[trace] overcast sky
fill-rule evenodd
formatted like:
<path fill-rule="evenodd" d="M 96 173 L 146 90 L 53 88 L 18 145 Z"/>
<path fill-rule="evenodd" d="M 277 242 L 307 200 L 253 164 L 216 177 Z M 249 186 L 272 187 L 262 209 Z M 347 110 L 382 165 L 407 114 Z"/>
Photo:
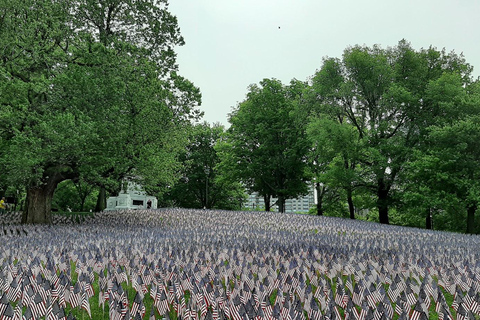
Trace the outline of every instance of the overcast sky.
<path fill-rule="evenodd" d="M 409 41 L 414 49 L 427 48 L 431 45 L 437 48 L 464 54 L 467 61 L 474 66 L 474 77 L 480 76 L 480 0 L 268 0 L 170 0 L 170 11 L 176 16 L 187 45 L 176 49 L 180 73 L 199 87 L 202 93 L 202 103 L 201 110 L 205 112 L 204 120 L 210 123 L 219 122 L 228 126 L 228 115 L 233 107 L 245 99 L 248 85 L 259 82 L 264 78 L 276 78 L 287 84 L 294 78 L 304 81 L 315 73 L 321 66 L 323 57 L 340 57 L 346 47 L 358 44 L 371 46 L 379 43 L 383 48 L 396 45 L 401 38 Z"/>

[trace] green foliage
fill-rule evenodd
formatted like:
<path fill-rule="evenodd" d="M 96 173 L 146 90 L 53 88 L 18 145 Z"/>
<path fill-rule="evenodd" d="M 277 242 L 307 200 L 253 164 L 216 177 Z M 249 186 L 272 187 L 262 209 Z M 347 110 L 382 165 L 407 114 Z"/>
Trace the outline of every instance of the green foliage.
<path fill-rule="evenodd" d="M 425 143 L 431 133 L 430 126 L 442 126 L 459 120 L 468 112 L 477 112 L 478 99 L 471 98 L 478 94 L 477 84 L 472 82 L 471 75 L 472 68 L 465 61 L 463 56 L 431 48 L 414 51 L 408 42 L 402 40 L 394 47 L 384 49 L 379 46 L 354 46 L 346 49 L 341 59 L 326 58 L 321 68 L 314 76 L 305 96 L 304 110 L 311 115 L 309 127 L 309 137 L 313 147 L 310 160 L 315 177 L 329 189 L 342 188 L 352 197 L 367 192 L 376 199 L 375 206 L 379 215 L 378 220 L 383 223 L 389 223 L 389 208 L 403 209 L 406 202 L 402 194 L 410 185 L 406 172 L 416 149 L 429 148 Z M 416 225 L 418 221 L 409 219 L 403 223 Z"/>
<path fill-rule="evenodd" d="M 299 98 L 304 84 L 292 81 L 291 86 L 284 86 L 280 81 L 273 79 L 264 79 L 257 85 L 251 85 L 245 101 L 241 102 L 231 114 L 229 119 L 231 126 L 227 131 L 226 139 L 218 148 L 223 165 L 230 172 L 232 177 L 238 179 L 252 192 L 258 192 L 261 196 L 272 197 L 277 197 L 281 212 L 286 198 L 292 198 L 305 193 L 307 189 L 306 180 L 306 154 L 308 146 L 304 137 L 304 129 L 297 116 L 295 99 Z M 270 209 L 266 204 L 266 210 Z"/>
<path fill-rule="evenodd" d="M 216 145 L 221 142 L 224 131 L 223 126 L 216 124 L 212 126 L 206 123 L 195 125 L 189 133 L 188 144 L 184 152 L 182 152 L 179 159 L 183 164 L 180 177 L 170 189 L 164 197 L 162 201 L 177 206 L 188 208 L 199 208 L 237 210 L 241 209 L 242 205 L 246 198 L 245 191 L 241 184 L 229 178 L 227 173 L 223 171 L 223 167 L 219 165 L 220 161 L 216 148 Z"/>
<path fill-rule="evenodd" d="M 312 118 L 307 128 L 307 138 L 312 147 L 310 153 L 309 161 L 317 183 L 321 183 L 325 186 L 324 190 L 329 193 L 336 195 L 334 202 L 338 202 L 339 197 L 350 202 L 349 208 L 341 210 L 342 215 L 350 213 L 350 217 L 353 218 L 353 198 L 354 192 L 362 183 L 358 163 L 359 155 L 362 149 L 362 142 L 359 138 L 357 133 L 355 127 L 345 122 L 338 122 L 333 115 L 321 114 Z M 323 205 L 326 212 L 331 211 L 324 207 L 329 205 L 328 197 L 316 197 L 323 201 L 327 201 Z"/>
<path fill-rule="evenodd" d="M 114 190 L 122 178 L 140 179 L 147 191 L 157 192 L 174 181 L 179 168 L 178 155 L 186 143 L 185 128 L 190 121 L 198 118 L 201 114 L 196 109 L 201 99 L 199 89 L 186 79 L 177 74 L 174 47 L 183 44 L 176 18 L 168 12 L 166 1 L 109 1 L 108 5 L 87 0 L 54 1 L 50 0 L 20 1 L 3 1 L 0 9 L 2 18 L 0 32 L 0 121 L 2 125 L 0 132 L 2 152 L 0 162 L 3 168 L 0 179 L 3 185 L 24 185 L 27 189 L 27 197 L 35 190 L 42 195 L 41 201 L 48 205 L 29 206 L 25 212 L 29 222 L 45 222 L 36 218 L 48 216 L 50 212 L 39 212 L 36 208 L 48 208 L 56 185 L 64 180 L 81 178 L 88 182 Z"/>
<path fill-rule="evenodd" d="M 463 226 L 468 233 L 474 233 L 477 227 L 475 221 L 475 212 L 478 206 L 480 198 L 479 194 L 480 186 L 479 182 L 480 172 L 478 165 L 480 158 L 479 145 L 480 118 L 477 114 L 450 124 L 440 125 L 429 127 L 428 146 L 417 151 L 415 161 L 410 164 L 410 178 L 417 183 L 408 189 L 407 198 L 411 203 L 422 202 L 422 208 L 430 208 L 436 212 L 441 213 L 439 223 L 449 230 L 457 231 Z M 445 213 L 451 213 L 447 216 L 458 219 L 445 219 Z"/>
<path fill-rule="evenodd" d="M 309 83 L 293 80 L 287 86 L 273 78 L 249 86 L 247 96 L 230 114 L 231 127 L 225 132 L 223 126 L 203 124 L 192 126 L 190 122 L 199 119 L 200 90 L 177 72 L 174 48 L 183 44 L 176 18 L 169 13 L 166 1 L 134 1 L 110 0 L 108 5 L 87 0 L 13 0 L 0 2 L 0 47 L 0 190 L 27 190 L 27 195 L 38 194 L 39 204 L 29 200 L 24 222 L 48 222 L 50 202 L 53 196 L 54 207 L 82 211 L 91 208 L 95 194 L 91 187 L 116 193 L 123 178 L 138 180 L 148 193 L 157 195 L 164 204 L 196 208 L 240 209 L 245 198 L 244 188 L 264 196 L 268 210 L 270 197 L 276 197 L 281 211 L 285 200 L 306 193 L 308 181 L 316 183 L 319 213 L 354 218 L 359 209 L 367 212 L 361 219 L 419 227 L 424 226 L 453 231 L 480 232 L 477 211 L 480 198 L 479 169 L 480 81 L 471 79 L 472 68 L 461 55 L 434 48 L 415 50 L 404 40 L 389 48 L 358 46 L 347 47 L 341 58 L 326 58 Z"/>
<path fill-rule="evenodd" d="M 59 211 L 68 212 L 69 209 L 74 212 L 80 212 L 94 210 L 98 194 L 98 190 L 93 188 L 94 187 L 80 180 L 74 183 L 72 180 L 67 180 L 59 183 L 52 200 L 52 208 L 58 209 Z"/>

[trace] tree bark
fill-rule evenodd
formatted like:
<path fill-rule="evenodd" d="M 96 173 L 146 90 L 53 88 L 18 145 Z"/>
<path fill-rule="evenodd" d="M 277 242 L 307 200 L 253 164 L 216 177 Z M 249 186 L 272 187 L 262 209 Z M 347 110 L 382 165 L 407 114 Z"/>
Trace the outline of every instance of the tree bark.
<path fill-rule="evenodd" d="M 270 211 L 270 195 L 264 195 L 264 199 L 265 211 L 268 212 Z"/>
<path fill-rule="evenodd" d="M 22 214 L 22 224 L 48 224 L 52 222 L 51 209 L 51 202 L 57 185 L 62 181 L 73 178 L 73 173 L 70 168 L 64 167 L 52 167 L 45 170 L 44 177 L 40 185 L 35 185 L 27 187 L 27 193 L 25 209 Z"/>
<path fill-rule="evenodd" d="M 475 232 L 475 214 L 477 207 L 476 205 L 470 205 L 467 209 L 467 224 L 466 233 L 469 234 L 474 234 Z"/>
<path fill-rule="evenodd" d="M 350 219 L 355 219 L 355 210 L 352 195 L 352 190 L 351 188 L 347 188 L 347 200 L 349 209 Z"/>
<path fill-rule="evenodd" d="M 429 230 L 431 230 L 433 229 L 432 220 L 431 212 L 431 208 L 427 208 L 429 209 L 426 209 L 426 213 L 425 228 Z"/>
<path fill-rule="evenodd" d="M 281 195 L 279 195 L 278 198 L 278 205 L 279 211 L 280 213 L 284 213 L 285 211 L 285 198 Z"/>
<path fill-rule="evenodd" d="M 323 199 L 325 188 L 324 186 L 323 186 L 318 182 L 315 183 L 315 188 L 317 195 L 317 204 L 316 206 L 317 210 L 317 214 L 318 216 L 322 216 L 324 212 L 323 209 Z"/>
<path fill-rule="evenodd" d="M 26 210 L 23 211 L 22 219 L 22 223 L 31 224 L 49 224 L 52 222 L 51 213 L 51 204 L 55 187 L 51 185 L 46 185 L 38 187 L 32 187 L 28 188 L 27 193 L 27 197 Z"/>
<path fill-rule="evenodd" d="M 99 192 L 97 199 L 95 210 L 96 212 L 100 212 L 104 210 L 106 207 L 106 191 L 104 186 L 101 186 Z"/>
<path fill-rule="evenodd" d="M 388 194 L 388 190 L 382 178 L 381 180 L 378 180 L 377 193 L 377 208 L 379 212 L 379 222 L 383 224 L 389 224 L 388 209 L 388 205 L 389 199 Z"/>

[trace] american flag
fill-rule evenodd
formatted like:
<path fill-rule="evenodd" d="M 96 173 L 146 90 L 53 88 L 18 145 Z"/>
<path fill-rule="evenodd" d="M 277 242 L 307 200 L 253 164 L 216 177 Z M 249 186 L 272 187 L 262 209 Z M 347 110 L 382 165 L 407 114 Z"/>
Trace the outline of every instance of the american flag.
<path fill-rule="evenodd" d="M 2 315 L 8 306 L 9 305 L 9 301 L 6 293 L 3 293 L 0 299 L 0 315 Z"/>
<path fill-rule="evenodd" d="M 441 320 L 452 320 L 454 319 L 451 314 L 447 307 L 446 306 L 442 304 L 442 306 L 441 304 L 438 311 L 438 318 Z"/>
<path fill-rule="evenodd" d="M 24 314 L 23 313 L 22 320 L 31 320 L 35 319 L 35 316 L 34 316 L 30 307 L 31 306 L 27 306 L 27 307 Z"/>
<path fill-rule="evenodd" d="M 82 287 L 81 298 L 81 308 L 85 310 L 91 319 L 91 310 L 90 305 L 89 298 L 85 290 Z"/>
<path fill-rule="evenodd" d="M 13 308 L 9 303 L 5 306 L 7 307 L 0 313 L 1 314 L 0 319 L 3 320 L 13 320 L 15 315 L 15 313 Z M 3 305 L 2 308 L 3 310 Z"/>
<path fill-rule="evenodd" d="M 165 291 L 163 287 L 157 287 L 157 291 L 155 297 L 154 303 L 160 315 L 164 315 L 169 312 L 168 311 L 169 307 L 168 306 L 167 297 Z"/>
<path fill-rule="evenodd" d="M 30 306 L 32 311 L 32 315 L 37 319 L 41 317 L 45 316 L 47 307 L 46 303 L 38 292 L 37 292 L 34 297 L 33 302 L 31 302 Z"/>
<path fill-rule="evenodd" d="M 21 289 L 21 283 L 22 279 L 21 275 L 19 275 L 14 278 L 13 279 L 9 286 L 7 293 L 7 297 L 9 301 L 18 301 L 21 297 L 22 292 Z"/>
<path fill-rule="evenodd" d="M 15 306 L 14 313 L 14 319 L 17 320 L 21 320 L 22 318 L 23 306 L 21 301 L 18 301 L 17 305 Z M 62 318 L 61 320 L 63 320 Z"/>
<path fill-rule="evenodd" d="M 143 298 L 142 291 L 137 291 L 134 298 L 132 305 L 131 311 L 131 315 L 134 316 L 139 315 L 143 318 L 144 315 L 146 311 L 143 301 Z"/>
<path fill-rule="evenodd" d="M 480 264 L 477 252 L 480 242 L 478 237 L 382 225 L 336 218 L 262 212 L 243 212 L 167 209 L 161 210 L 107 212 L 98 214 L 80 224 L 56 224 L 54 234 L 51 228 L 40 226 L 13 226 L 21 232 L 7 233 L 8 248 L 0 254 L 0 288 L 5 298 L 4 309 L 22 312 L 22 308 L 13 308 L 15 303 L 27 307 L 30 316 L 44 306 L 47 317 L 53 319 L 54 314 L 64 314 L 66 306 L 86 309 L 92 295 L 100 295 L 94 301 L 102 307 L 107 299 L 110 317 L 115 320 L 124 317 L 140 318 L 138 310 L 142 308 L 137 295 L 150 293 L 156 309 L 166 315 L 171 309 L 184 319 L 192 318 L 279 319 L 391 319 L 398 314 L 400 319 L 423 318 L 433 311 L 442 319 L 467 318 L 479 313 Z M 127 285 L 134 290 L 136 297 L 131 305 L 122 287 Z M 93 292 L 93 280 L 98 276 L 99 292 Z M 446 293 L 455 295 L 453 303 L 446 303 Z M 38 242 L 52 245 L 41 251 Z M 268 301 L 276 294 L 273 305 Z M 429 305 L 433 299 L 435 312 Z M 452 318 L 451 308 L 457 309 Z"/>

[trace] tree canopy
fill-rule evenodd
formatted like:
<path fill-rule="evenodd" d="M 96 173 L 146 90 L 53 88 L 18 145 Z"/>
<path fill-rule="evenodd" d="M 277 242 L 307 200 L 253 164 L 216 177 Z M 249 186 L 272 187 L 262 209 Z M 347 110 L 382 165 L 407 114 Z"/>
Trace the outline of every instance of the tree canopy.
<path fill-rule="evenodd" d="M 407 163 L 412 159 L 413 150 L 421 145 L 428 134 L 428 127 L 444 122 L 448 119 L 458 119 L 464 106 L 463 98 L 466 94 L 466 86 L 471 83 L 471 68 L 461 55 L 439 51 L 433 48 L 416 51 L 405 41 L 400 41 L 397 46 L 385 49 L 378 47 L 355 46 L 345 49 L 342 59 L 327 58 L 312 80 L 313 99 L 310 99 L 308 108 L 316 110 L 317 117 L 335 119 L 339 125 L 353 126 L 356 130 L 356 135 L 352 139 L 357 140 L 361 148 L 349 154 L 348 159 L 352 161 L 354 153 L 355 162 L 362 171 L 361 176 L 354 176 L 355 181 L 350 181 L 364 186 L 376 199 L 376 205 L 381 223 L 389 223 L 388 209 L 397 201 L 397 193 L 402 183 L 400 179 Z M 351 146 L 346 144 L 337 147 L 336 154 L 343 155 L 344 163 L 347 159 L 345 153 Z M 339 137 L 342 131 L 332 131 L 333 136 Z M 447 108 L 447 104 L 453 104 L 456 108 Z M 336 180 L 341 181 L 342 177 L 336 174 Z"/>
<path fill-rule="evenodd" d="M 304 126 L 295 118 L 295 100 L 302 92 L 303 84 L 293 81 L 290 86 L 285 86 L 277 79 L 264 79 L 257 85 L 251 85 L 246 99 L 230 115 L 231 126 L 227 131 L 226 141 L 220 149 L 223 158 L 230 171 L 252 192 L 256 192 L 265 198 L 265 210 L 270 210 L 269 197 L 277 197 L 279 209 L 283 213 L 285 200 L 306 193 L 307 189 L 306 162 L 306 156 L 308 145 L 304 136 Z"/>
<path fill-rule="evenodd" d="M 339 58 L 324 58 L 322 65 L 307 82 L 293 80 L 287 85 L 276 79 L 265 79 L 249 86 L 246 98 L 231 111 L 229 128 L 191 123 L 200 120 L 201 91 L 177 72 L 175 48 L 184 44 L 176 18 L 169 12 L 166 0 L 125 1 L 71 0 L 0 0 L 0 166 L 0 189 L 24 187 L 27 191 L 23 223 L 49 223 L 52 196 L 61 181 L 72 179 L 68 192 L 77 187 L 81 209 L 92 186 L 112 192 L 118 191 L 120 181 L 126 178 L 139 180 L 148 192 L 169 191 L 163 200 L 191 207 L 220 208 L 239 208 L 244 188 L 264 197 L 266 211 L 271 209 L 270 198 L 277 198 L 279 211 L 284 211 L 286 200 L 307 193 L 308 184 L 315 184 L 317 192 L 317 215 L 333 209 L 354 218 L 357 211 L 363 209 L 374 212 L 381 223 L 390 223 L 390 212 L 394 209 L 396 223 L 404 217 L 412 221 L 425 220 L 425 226 L 431 229 L 433 217 L 445 216 L 456 210 L 468 233 L 476 232 L 475 217 L 480 198 L 478 185 L 480 90 L 479 80 L 472 79 L 472 68 L 461 55 L 432 47 L 416 50 L 404 39 L 392 47 L 349 46 Z"/>
<path fill-rule="evenodd" d="M 196 108 L 200 103 L 200 90 L 177 73 L 174 48 L 184 43 L 179 31 L 176 18 L 169 13 L 167 2 L 150 0 L 132 1 L 113 0 L 109 1 L 81 0 L 75 1 L 30 0 L 26 1 L 7 1 L 2 8 L 1 44 L 0 119 L 3 124 L 1 132 L 3 152 L 0 160 L 5 170 L 2 174 L 2 184 L 27 185 L 27 205 L 23 218 L 23 222 L 49 222 L 51 198 L 58 183 L 66 179 L 81 179 L 107 187 L 126 177 L 141 179 L 146 186 L 156 187 L 172 183 L 178 168 L 177 154 L 184 147 L 187 124 L 200 115 Z"/>
<path fill-rule="evenodd" d="M 189 135 L 188 143 L 185 150 L 181 154 L 179 159 L 183 165 L 181 169 L 180 177 L 173 185 L 165 196 L 164 201 L 175 206 L 191 208 L 220 209 L 240 210 L 245 199 L 245 188 L 237 181 L 233 179 L 229 179 L 229 175 L 223 171 L 224 167 L 220 165 L 220 158 L 216 148 L 222 142 L 225 128 L 218 124 L 210 125 L 207 123 L 202 123 L 194 126 Z"/>

